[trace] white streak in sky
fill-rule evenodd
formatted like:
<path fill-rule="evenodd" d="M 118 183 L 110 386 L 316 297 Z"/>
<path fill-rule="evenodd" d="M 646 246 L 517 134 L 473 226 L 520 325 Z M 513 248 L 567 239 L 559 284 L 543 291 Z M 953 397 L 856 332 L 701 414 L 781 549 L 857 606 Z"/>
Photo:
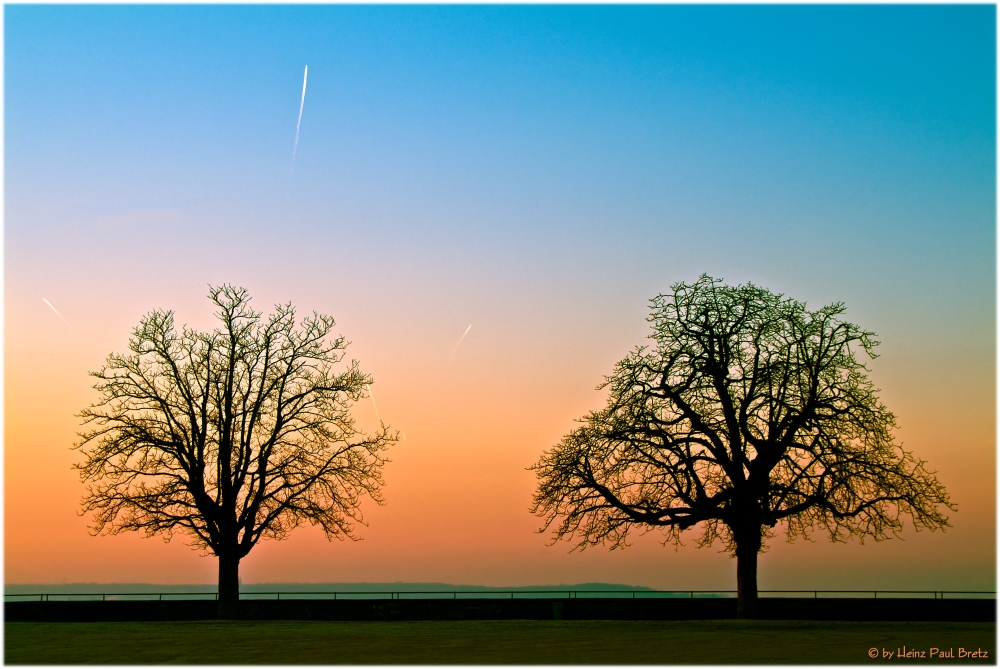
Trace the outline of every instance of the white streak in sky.
<path fill-rule="evenodd" d="M 366 386 L 366 388 L 373 403 L 373 404 L 377 418 L 381 421 L 381 420 L 377 407 L 373 393 L 370 386 Z"/>
<path fill-rule="evenodd" d="M 61 319 L 68 325 L 70 325 L 69 323 L 55 308 L 47 299 L 43 297 L 43 301 L 55 312 L 57 316 Z"/>
<path fill-rule="evenodd" d="M 464 339 L 467 334 L 471 328 L 471 323 L 455 345 L 451 351 L 449 355 L 448 360 L 449 361 L 458 347 Z"/>
<path fill-rule="evenodd" d="M 300 103 L 300 107 L 296 129 L 295 141 L 293 151 L 292 162 L 294 163 L 297 150 L 297 146 L 299 139 L 299 132 L 304 105 L 304 100 L 306 95 L 306 91 L 308 71 L 308 65 L 305 66 L 301 100 Z"/>

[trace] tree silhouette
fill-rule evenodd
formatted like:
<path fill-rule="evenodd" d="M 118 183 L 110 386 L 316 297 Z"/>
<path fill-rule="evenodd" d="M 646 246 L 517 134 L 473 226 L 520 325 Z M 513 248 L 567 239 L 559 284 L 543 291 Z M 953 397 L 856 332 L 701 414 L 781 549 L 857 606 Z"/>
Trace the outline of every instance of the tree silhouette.
<path fill-rule="evenodd" d="M 88 491 L 82 502 L 83 512 L 93 512 L 95 534 L 143 531 L 148 537 L 162 532 L 168 541 L 177 530 L 192 538 L 194 545 L 219 557 L 219 615 L 234 616 L 239 597 L 239 563 L 262 538 L 281 539 L 304 521 L 320 526 L 328 538 L 353 538 L 352 524 L 363 521 L 358 505 L 365 494 L 381 505 L 383 451 L 397 440 L 384 424 L 371 436 L 359 430 L 350 414 L 350 405 L 361 398 L 372 379 L 361 372 L 355 360 L 338 373 L 333 367 L 343 360 L 347 343 L 342 336 L 331 337 L 334 318 L 316 313 L 297 324 L 292 305 L 278 305 L 268 318 L 250 308 L 247 290 L 228 286 L 209 289 L 222 326 L 211 332 L 175 328 L 173 311 L 152 311 L 133 330 L 128 355 L 111 354 L 101 370 L 93 373 L 101 400 L 79 414 L 89 427 L 76 446 L 86 459 L 77 466 Z"/>
<path fill-rule="evenodd" d="M 590 414 L 532 467 L 539 479 L 532 510 L 546 522 L 541 531 L 553 530 L 553 540 L 574 538 L 578 548 L 594 545 L 626 546 L 630 530 L 661 528 L 666 541 L 680 545 L 682 532 L 700 523 L 703 530 L 696 543 L 703 548 L 720 539 L 737 561 L 738 615 L 752 618 L 757 612 L 757 556 L 778 523 L 784 524 L 789 540 L 820 528 L 836 542 L 855 536 L 879 540 L 898 534 L 907 514 L 916 528 L 936 529 L 949 525 L 941 507 L 956 510 L 936 476 L 894 442 L 895 417 L 879 400 L 860 356 L 874 357 L 875 335 L 841 319 L 843 303 L 808 312 L 804 304 L 750 284 L 732 287 L 705 275 L 693 284 L 677 283 L 671 293 L 651 300 L 652 346 L 640 346 L 622 360 L 599 388 L 609 388 L 607 407 Z"/>

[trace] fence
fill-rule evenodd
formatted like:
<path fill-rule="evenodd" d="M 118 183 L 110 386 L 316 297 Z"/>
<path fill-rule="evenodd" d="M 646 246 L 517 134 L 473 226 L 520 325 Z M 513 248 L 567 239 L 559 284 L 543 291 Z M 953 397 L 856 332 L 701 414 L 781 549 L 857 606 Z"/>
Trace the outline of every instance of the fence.
<path fill-rule="evenodd" d="M 729 590 L 699 590 L 677 591 L 643 590 L 527 590 L 491 591 L 454 590 L 450 591 L 400 591 L 244 592 L 240 593 L 241 600 L 273 599 L 277 600 L 310 599 L 355 600 L 442 599 L 500 599 L 531 598 L 552 599 L 619 598 L 643 599 L 652 598 L 735 598 L 738 592 Z M 874 598 L 969 599 L 995 599 L 996 591 L 952 591 L 880 590 L 758 590 L 759 597 L 778 598 L 782 597 L 809 598 Z M 218 596 L 215 592 L 53 593 L 4 594 L 5 602 L 30 601 L 120 601 L 154 600 L 163 601 L 190 600 L 216 600 Z"/>

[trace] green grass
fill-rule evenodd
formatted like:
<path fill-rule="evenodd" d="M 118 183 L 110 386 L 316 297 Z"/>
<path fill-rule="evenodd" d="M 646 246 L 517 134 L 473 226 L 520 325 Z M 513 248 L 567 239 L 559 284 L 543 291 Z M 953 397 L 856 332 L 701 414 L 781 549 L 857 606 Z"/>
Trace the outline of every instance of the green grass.
<path fill-rule="evenodd" d="M 221 664 L 489 664 L 576 664 L 817 663 L 884 664 L 900 660 L 882 658 L 882 650 L 954 648 L 955 660 L 933 660 L 934 664 L 967 663 L 971 660 L 958 658 L 959 648 L 987 650 L 988 658 L 979 662 L 996 664 L 995 623 L 875 623 L 711 620 L 707 621 L 526 621 L 318 622 L 275 621 L 227 622 L 220 621 L 105 623 L 5 623 L 4 662 L 14 664 L 128 663 Z M 871 647 L 880 651 L 877 660 L 868 658 Z"/>

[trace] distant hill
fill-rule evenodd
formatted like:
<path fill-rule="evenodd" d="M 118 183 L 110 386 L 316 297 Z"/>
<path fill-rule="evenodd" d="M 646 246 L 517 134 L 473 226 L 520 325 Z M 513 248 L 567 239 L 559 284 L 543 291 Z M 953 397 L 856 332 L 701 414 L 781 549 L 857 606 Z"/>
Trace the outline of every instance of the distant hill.
<path fill-rule="evenodd" d="M 442 583 L 369 582 L 365 583 L 271 583 L 241 584 L 241 593 L 268 592 L 408 592 L 431 591 L 486 592 L 497 591 L 567 591 L 623 590 L 652 591 L 649 587 L 618 584 L 595 583 L 521 586 L 499 586 L 461 585 Z M 217 589 L 216 584 L 168 584 L 132 583 L 70 583 L 66 584 L 5 584 L 4 591 L 7 595 L 38 593 L 84 594 L 89 593 L 138 593 L 151 592 L 174 593 L 188 592 L 193 593 L 214 593 Z"/>

